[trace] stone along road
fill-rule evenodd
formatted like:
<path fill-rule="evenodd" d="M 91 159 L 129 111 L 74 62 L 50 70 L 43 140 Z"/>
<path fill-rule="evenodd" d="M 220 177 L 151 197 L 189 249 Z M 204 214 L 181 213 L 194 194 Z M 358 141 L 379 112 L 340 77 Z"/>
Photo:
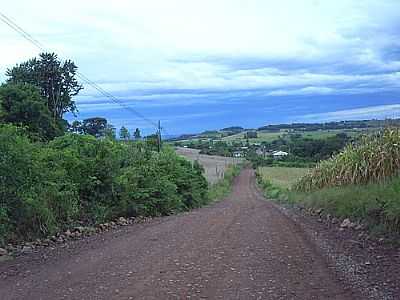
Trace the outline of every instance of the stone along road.
<path fill-rule="evenodd" d="M 245 169 L 236 180 L 231 195 L 224 200 L 212 205 L 180 215 L 155 219 L 146 224 L 137 224 L 70 243 L 63 248 L 14 260 L 0 264 L 0 274 L 12 269 L 15 273 L 0 280 L 0 299 L 225 299 L 358 299 L 340 284 L 324 261 L 296 224 L 286 217 L 258 192 L 254 184 L 254 171 Z"/>

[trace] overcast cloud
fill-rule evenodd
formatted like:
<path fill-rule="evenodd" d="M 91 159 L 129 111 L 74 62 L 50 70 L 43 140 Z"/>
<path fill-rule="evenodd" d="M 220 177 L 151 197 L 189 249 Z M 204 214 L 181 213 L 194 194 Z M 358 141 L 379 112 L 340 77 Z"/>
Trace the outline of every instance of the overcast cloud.
<path fill-rule="evenodd" d="M 400 88 L 400 1 L 395 0 L 333 1 L 306 0 L 302 1 L 231 0 L 109 1 L 8 1 L 1 6 L 0 10 L 33 35 L 51 50 L 56 52 L 63 58 L 71 58 L 77 63 L 81 72 L 125 102 L 136 107 L 138 102 L 146 102 L 148 108 L 156 106 L 206 104 L 245 100 L 251 106 L 252 96 L 262 100 L 267 107 L 275 97 L 296 96 L 331 96 L 331 100 L 346 95 L 366 95 L 373 94 L 387 104 L 387 95 L 398 95 Z M 0 24 L 1 53 L 0 58 L 0 78 L 3 82 L 6 68 L 36 55 L 40 52 L 3 24 Z M 118 108 L 110 104 L 88 86 L 77 99 L 83 117 Z M 363 107 L 378 107 L 361 114 L 366 117 L 379 117 L 383 114 L 378 105 L 365 101 Z M 112 117 L 117 126 L 128 118 L 114 113 Z M 318 112 L 320 120 L 332 118 L 331 111 Z M 392 96 L 390 105 L 397 101 Z M 306 106 L 308 100 L 301 98 Z M 165 116 L 167 122 L 173 119 Z M 193 112 L 187 116 L 198 114 Z"/>

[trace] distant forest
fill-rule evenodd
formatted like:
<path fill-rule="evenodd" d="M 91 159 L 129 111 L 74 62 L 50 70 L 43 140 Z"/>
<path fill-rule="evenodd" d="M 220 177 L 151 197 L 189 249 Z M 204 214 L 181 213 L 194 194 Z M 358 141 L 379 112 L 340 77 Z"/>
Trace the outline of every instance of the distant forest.
<path fill-rule="evenodd" d="M 263 126 L 257 129 L 259 131 L 269 131 L 292 130 L 308 131 L 323 130 L 349 129 L 377 128 L 381 128 L 389 125 L 394 126 L 400 126 L 400 119 L 387 119 L 385 120 L 362 120 L 346 121 L 342 121 L 322 123 L 299 123 L 287 124 L 269 125 Z"/>

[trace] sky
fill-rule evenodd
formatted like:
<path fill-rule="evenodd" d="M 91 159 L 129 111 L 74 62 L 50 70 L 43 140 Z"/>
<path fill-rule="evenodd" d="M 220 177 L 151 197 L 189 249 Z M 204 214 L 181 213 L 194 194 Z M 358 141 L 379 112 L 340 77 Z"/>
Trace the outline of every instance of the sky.
<path fill-rule="evenodd" d="M 321 122 L 341 120 L 400 117 L 400 0 L 325 0 L 241 0 L 158 0 L 78 1 L 20 0 L 3 3 L 0 10 L 62 59 L 71 59 L 79 66 L 79 71 L 116 97 L 123 103 L 155 122 L 160 120 L 165 132 L 171 135 L 216 129 L 235 125 L 252 128 L 269 124 L 299 122 Z M 138 127 L 145 132 L 153 132 L 154 126 L 104 97 L 87 85 L 75 99 L 79 110 L 78 119 L 97 116 L 105 117 L 118 128 L 123 125 L 131 129 Z M 1 54 L 0 59 L 0 82 L 4 82 L 6 69 L 18 63 L 38 55 L 40 51 L 4 24 L 0 23 Z M 76 118 L 68 114 L 69 121 Z"/>

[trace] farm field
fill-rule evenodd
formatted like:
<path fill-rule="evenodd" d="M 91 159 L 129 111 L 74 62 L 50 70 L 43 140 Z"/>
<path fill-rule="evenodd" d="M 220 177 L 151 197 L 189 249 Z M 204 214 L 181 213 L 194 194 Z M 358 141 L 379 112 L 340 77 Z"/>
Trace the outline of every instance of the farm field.
<path fill-rule="evenodd" d="M 204 167 L 205 171 L 205 176 L 207 180 L 210 184 L 214 184 L 222 178 L 225 171 L 230 165 L 235 164 L 242 162 L 242 159 L 238 158 L 226 157 L 218 156 L 214 156 L 199 154 L 200 150 L 180 147 L 176 147 L 176 153 L 186 158 L 191 161 L 197 161 Z"/>
<path fill-rule="evenodd" d="M 327 130 L 305 131 L 307 132 L 301 131 L 295 131 L 290 134 L 301 134 L 305 138 L 318 139 L 322 139 L 334 136 L 340 133 L 345 133 L 350 136 L 356 136 L 365 132 L 361 130 L 345 130 L 339 129 L 337 130 Z M 251 143 L 272 142 L 280 137 L 284 137 L 288 135 L 288 132 L 284 131 L 279 132 L 261 131 L 257 131 L 258 138 L 250 138 L 249 141 Z M 244 136 L 245 134 L 244 132 L 222 138 L 223 141 L 228 142 L 241 141 L 245 140 Z"/>
<path fill-rule="evenodd" d="M 323 139 L 334 136 L 341 133 L 345 133 L 350 136 L 354 137 L 362 134 L 366 134 L 371 133 L 373 129 L 366 130 L 356 129 L 351 130 L 345 129 L 338 129 L 336 130 L 326 130 L 304 131 L 293 131 L 289 133 L 291 134 L 300 134 L 303 138 L 319 139 Z M 228 143 L 237 142 L 241 142 L 246 141 L 245 136 L 246 131 L 232 135 L 223 137 L 214 134 L 214 135 L 198 137 L 198 136 L 189 139 L 179 140 L 183 144 L 188 144 L 192 142 L 204 141 L 213 139 L 214 140 L 220 140 Z M 281 137 L 283 138 L 289 134 L 288 131 L 273 132 L 269 131 L 257 131 L 258 138 L 250 138 L 249 141 L 251 144 L 258 143 L 267 142 L 269 143 L 274 141 Z"/>
<path fill-rule="evenodd" d="M 258 172 L 261 176 L 264 181 L 269 181 L 274 185 L 280 188 L 288 189 L 298 180 L 310 170 L 306 168 L 300 168 L 278 167 L 258 167 Z"/>
<path fill-rule="evenodd" d="M 281 136 L 286 133 L 284 132 L 257 132 L 258 136 L 257 138 L 252 138 L 248 140 L 254 143 L 266 141 L 266 142 L 270 142 L 274 140 L 279 138 L 279 136 Z M 245 140 L 244 135 L 245 137 L 245 132 L 241 132 L 243 133 L 240 133 L 222 138 L 223 141 L 230 142 L 237 141 L 241 141 Z"/>

